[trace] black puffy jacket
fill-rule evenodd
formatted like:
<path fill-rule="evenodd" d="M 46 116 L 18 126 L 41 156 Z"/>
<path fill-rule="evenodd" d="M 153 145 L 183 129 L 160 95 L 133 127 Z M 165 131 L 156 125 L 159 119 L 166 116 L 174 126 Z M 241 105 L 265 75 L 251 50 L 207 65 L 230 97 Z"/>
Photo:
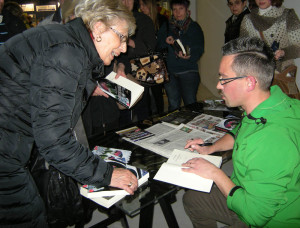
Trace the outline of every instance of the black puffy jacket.
<path fill-rule="evenodd" d="M 37 218 L 43 214 L 43 204 L 38 196 L 34 182 L 26 168 L 30 155 L 33 143 L 35 142 L 40 152 L 47 162 L 66 174 L 72 177 L 81 183 L 99 186 L 109 185 L 112 173 L 112 167 L 91 153 L 89 149 L 78 143 L 72 133 L 74 127 L 85 105 L 87 99 L 93 91 L 96 85 L 92 77 L 92 71 L 99 71 L 103 67 L 103 63 L 98 54 L 89 33 L 81 19 L 78 18 L 65 25 L 55 24 L 34 28 L 12 38 L 0 47 L 0 180 L 0 225 L 11 224 L 19 225 L 23 227 L 36 226 Z"/>

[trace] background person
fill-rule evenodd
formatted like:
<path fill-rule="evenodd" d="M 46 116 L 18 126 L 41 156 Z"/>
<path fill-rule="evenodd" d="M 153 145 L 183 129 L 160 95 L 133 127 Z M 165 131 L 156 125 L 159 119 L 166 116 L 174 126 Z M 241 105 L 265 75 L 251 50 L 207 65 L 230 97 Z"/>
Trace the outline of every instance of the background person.
<path fill-rule="evenodd" d="M 0 0 L 0 46 L 7 40 L 15 35 L 24 31 L 27 29 L 22 19 L 17 16 L 14 15 L 6 9 L 4 7 L 4 0 Z"/>
<path fill-rule="evenodd" d="M 225 43 L 229 42 L 230 40 L 238 38 L 240 34 L 240 26 L 244 16 L 250 12 L 247 6 L 247 0 L 227 0 L 228 6 L 232 14 L 226 21 L 226 27 L 224 37 L 225 35 Z"/>
<path fill-rule="evenodd" d="M 132 37 L 128 39 L 128 50 L 117 58 L 117 73 L 120 75 L 132 74 L 130 60 L 136 58 L 142 57 L 147 55 L 156 48 L 156 42 L 155 31 L 153 23 L 151 19 L 147 16 L 141 13 L 134 9 L 134 0 L 122 0 L 121 2 L 132 12 L 136 20 L 136 33 Z M 125 126 L 134 121 L 140 121 L 144 120 L 150 116 L 150 108 L 149 110 L 150 100 L 149 87 L 143 84 L 144 88 L 144 92 L 142 98 L 129 110 L 120 110 L 120 127 Z"/>
<path fill-rule="evenodd" d="M 191 19 L 188 9 L 190 2 L 189 0 L 172 0 L 170 3 L 173 15 L 169 21 L 169 23 L 165 23 L 160 29 L 158 33 L 158 48 L 161 49 L 168 48 L 167 65 L 170 81 L 164 85 L 168 99 L 168 111 L 173 111 L 179 108 L 181 103 L 181 97 L 185 105 L 191 104 L 197 101 L 196 97 L 200 81 L 200 77 L 197 63 L 204 51 L 204 39 L 203 32 L 199 24 Z M 189 54 L 183 56 L 182 52 L 176 53 L 175 52 L 172 46 L 175 39 L 180 39 L 185 46 L 189 48 Z"/>
<path fill-rule="evenodd" d="M 38 150 L 48 163 L 65 174 L 84 184 L 92 184 L 99 187 L 108 185 L 124 189 L 132 194 L 137 187 L 137 179 L 130 171 L 122 169 L 114 169 L 84 146 L 77 142 L 72 131 L 89 96 L 93 93 L 97 94 L 101 92 L 92 76 L 92 72 L 102 74 L 103 65 L 109 65 L 114 58 L 122 52 L 126 52 L 126 39 L 135 31 L 135 20 L 131 13 L 117 0 L 82 0 L 75 10 L 77 18 L 64 25 L 56 24 L 34 28 L 10 39 L 0 49 L 0 76 L 1 80 L 0 117 L 0 226 L 47 227 L 45 215 L 45 207 L 29 172 L 26 168 L 33 144 L 36 143 Z"/>
<path fill-rule="evenodd" d="M 243 37 L 257 37 L 265 41 L 273 50 L 275 54 L 276 64 L 276 69 L 280 72 L 289 66 L 294 64 L 294 59 L 299 58 L 300 56 L 300 22 L 294 10 L 295 9 L 288 9 L 282 6 L 283 0 L 255 0 L 256 4 L 258 7 L 251 10 L 251 14 L 246 15 L 243 20 L 241 25 L 240 36 Z"/>
<path fill-rule="evenodd" d="M 189 140 L 185 147 L 203 154 L 211 154 L 217 151 L 224 151 L 233 149 L 233 172 L 230 178 L 220 169 L 202 158 L 195 158 L 182 165 L 190 168 L 183 171 L 194 173 L 205 178 L 212 179 L 217 187 L 213 187 L 210 194 L 188 190 L 183 197 L 184 207 L 186 212 L 192 221 L 194 227 L 217 227 L 216 220 L 234 227 L 284 227 L 295 228 L 300 226 L 300 199 L 299 195 L 300 183 L 299 179 L 300 171 L 300 131 L 299 127 L 300 121 L 300 101 L 289 97 L 281 91 L 277 85 L 270 87 L 275 67 L 272 52 L 266 44 L 257 38 L 243 38 L 229 41 L 223 48 L 223 55 L 219 69 L 219 81 L 217 88 L 221 91 L 222 97 L 228 107 L 236 107 L 241 106 L 245 111 L 242 121 L 235 129 L 221 138 L 213 146 L 201 147 L 196 144 L 203 143 L 202 139 Z"/>
<path fill-rule="evenodd" d="M 140 9 L 141 11 L 152 19 L 155 29 L 155 34 L 157 38 L 157 33 L 159 29 L 163 23 L 167 23 L 168 21 L 167 17 L 164 16 L 157 12 L 157 4 L 156 0 L 141 0 L 139 1 Z M 161 115 L 164 111 L 163 87 L 163 84 L 158 84 L 150 87 L 151 95 L 152 93 L 155 103 L 156 113 Z M 152 111 L 152 114 L 155 114 L 155 111 Z"/>

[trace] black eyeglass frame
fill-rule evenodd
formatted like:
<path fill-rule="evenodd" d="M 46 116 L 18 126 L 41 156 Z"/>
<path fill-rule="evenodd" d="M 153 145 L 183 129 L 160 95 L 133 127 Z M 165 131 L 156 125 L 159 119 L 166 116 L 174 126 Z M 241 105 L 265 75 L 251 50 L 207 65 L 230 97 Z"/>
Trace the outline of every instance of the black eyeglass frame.
<path fill-rule="evenodd" d="M 249 76 L 241 76 L 237 77 L 227 78 L 222 79 L 224 78 L 220 78 L 218 79 L 221 85 L 224 85 L 229 83 L 235 80 L 248 77 Z M 226 82 L 223 83 L 223 81 L 226 81 Z M 228 81 L 226 80 L 230 80 Z"/>

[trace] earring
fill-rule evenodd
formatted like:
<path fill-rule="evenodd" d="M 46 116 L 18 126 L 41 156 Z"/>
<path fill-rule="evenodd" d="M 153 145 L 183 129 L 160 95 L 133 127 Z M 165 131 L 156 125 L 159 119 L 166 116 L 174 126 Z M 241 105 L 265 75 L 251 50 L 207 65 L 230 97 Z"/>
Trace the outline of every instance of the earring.
<path fill-rule="evenodd" d="M 97 36 L 96 39 L 97 42 L 101 42 L 102 40 L 101 36 Z"/>

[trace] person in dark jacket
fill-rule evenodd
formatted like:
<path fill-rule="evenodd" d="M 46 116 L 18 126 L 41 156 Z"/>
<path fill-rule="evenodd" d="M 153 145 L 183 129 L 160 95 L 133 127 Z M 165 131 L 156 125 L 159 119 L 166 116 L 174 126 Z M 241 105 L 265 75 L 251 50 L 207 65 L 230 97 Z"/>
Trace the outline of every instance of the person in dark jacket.
<path fill-rule="evenodd" d="M 22 20 L 22 19 L 14 15 L 4 8 L 4 0 L 0 0 L 0 45 L 1 45 L 7 40 L 15 35 L 24 31 L 27 29 L 26 26 Z"/>
<path fill-rule="evenodd" d="M 35 143 L 39 152 L 50 165 L 83 184 L 92 184 L 98 187 L 103 186 L 112 186 L 121 188 L 132 194 L 137 189 L 137 179 L 129 170 L 114 168 L 94 154 L 86 147 L 77 142 L 72 130 L 79 118 L 88 97 L 92 94 L 101 95 L 101 91 L 97 86 L 93 73 L 102 74 L 103 65 L 109 65 L 114 58 L 127 50 L 126 44 L 128 35 L 133 35 L 135 28 L 135 21 L 131 12 L 116 0 L 83 0 L 76 6 L 75 13 L 77 18 L 64 25 L 54 24 L 30 29 L 8 40 L 0 48 L 0 158 L 0 227 L 47 227 L 44 204 L 38 193 L 37 188 L 27 167 L 32 148 Z"/>
<path fill-rule="evenodd" d="M 136 20 L 136 32 L 134 36 L 128 40 L 128 49 L 127 53 L 121 55 L 117 60 L 118 62 L 117 73 L 122 74 L 123 71 L 126 74 L 131 74 L 131 68 L 130 59 L 144 56 L 149 55 L 149 52 L 154 51 L 156 46 L 156 41 L 154 25 L 151 19 L 147 16 L 135 10 L 134 9 L 134 0 L 120 0 L 133 14 Z M 149 87 L 144 85 L 145 89 L 141 100 L 136 103 L 134 107 L 130 110 L 122 110 L 120 120 L 120 126 L 126 125 L 132 121 L 140 121 L 145 119 L 149 117 L 150 113 L 149 106 L 150 99 L 149 92 Z"/>
<path fill-rule="evenodd" d="M 155 29 L 155 34 L 157 37 L 157 33 L 162 24 L 166 23 L 168 22 L 168 18 L 164 16 L 157 12 L 157 4 L 156 0 L 139 0 L 139 3 L 141 12 L 148 16 L 152 19 Z M 151 114 L 154 114 L 163 114 L 164 110 L 163 88 L 163 84 L 157 84 L 157 85 L 150 87 L 154 100 L 155 104 L 155 106 L 151 106 L 156 108 L 156 113 L 155 113 L 155 109 Z M 161 51 L 159 50 L 158 50 L 156 47 L 156 51 Z"/>
<path fill-rule="evenodd" d="M 227 19 L 226 22 L 226 27 L 224 37 L 225 35 L 225 43 L 229 42 L 231 40 L 238 38 L 240 33 L 240 26 L 244 16 L 249 13 L 250 13 L 250 11 L 247 6 L 247 0 L 227 0 L 228 6 L 232 14 L 232 16 Z"/>
<path fill-rule="evenodd" d="M 200 82 L 200 78 L 198 66 L 198 61 L 204 52 L 204 37 L 202 29 L 199 24 L 191 19 L 189 10 L 190 0 L 173 0 L 170 2 L 173 15 L 170 19 L 169 22 L 162 25 L 158 32 L 158 49 L 168 49 L 167 61 L 167 65 L 170 81 L 164 84 L 168 99 L 168 111 L 170 112 L 180 108 L 182 98 L 185 106 L 197 102 L 197 93 Z M 174 43 L 176 39 L 180 39 L 183 45 L 187 49 L 187 53 L 184 55 L 182 51 L 177 52 L 174 48 Z"/>

